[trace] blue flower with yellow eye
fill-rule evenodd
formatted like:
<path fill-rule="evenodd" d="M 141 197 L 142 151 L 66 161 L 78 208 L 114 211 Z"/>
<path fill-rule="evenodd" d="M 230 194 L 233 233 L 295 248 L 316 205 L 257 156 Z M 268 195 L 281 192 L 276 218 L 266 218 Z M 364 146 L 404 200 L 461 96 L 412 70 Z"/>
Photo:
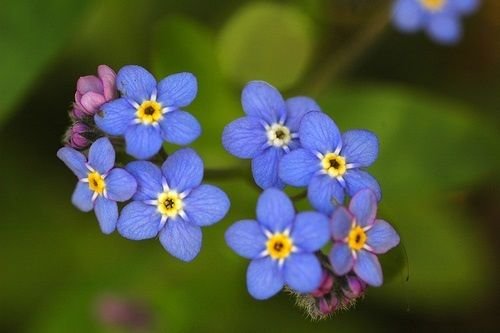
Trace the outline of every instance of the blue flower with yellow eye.
<path fill-rule="evenodd" d="M 201 184 L 203 176 L 203 163 L 200 157 L 191 148 L 184 148 L 170 155 L 160 168 L 149 161 L 135 161 L 128 164 L 126 168 L 136 179 L 138 184 L 137 191 L 133 198 L 133 202 L 124 207 L 117 224 L 117 228 L 120 234 L 126 238 L 134 240 L 140 240 L 153 238 L 159 235 L 159 239 L 164 248 L 172 255 L 184 261 L 190 261 L 194 259 L 201 249 L 202 237 L 201 227 L 211 225 L 222 219 L 226 214 L 230 205 L 227 195 L 220 189 L 211 185 Z"/>
<path fill-rule="evenodd" d="M 280 163 L 279 175 L 284 182 L 293 186 L 308 186 L 308 199 L 316 209 L 326 214 L 331 214 L 338 204 L 342 204 L 345 197 L 345 192 L 352 196 L 361 189 L 368 188 L 375 192 L 379 200 L 381 193 L 379 183 L 368 173 L 361 169 L 371 165 L 376 159 L 378 155 L 378 139 L 373 133 L 365 130 L 352 130 L 341 134 L 333 120 L 324 113 L 312 112 L 305 115 L 300 125 L 299 134 L 302 147 L 284 156 Z"/>
<path fill-rule="evenodd" d="M 280 159 L 289 152 L 299 147 L 298 130 L 301 119 L 307 112 L 321 110 L 314 100 L 306 97 L 294 97 L 285 101 L 277 89 L 264 81 L 252 81 L 246 85 L 242 92 L 242 106 L 246 116 L 235 120 L 225 127 L 222 138 L 222 142 L 225 149 L 234 156 L 244 159 L 252 159 L 252 171 L 254 179 L 257 185 L 264 189 L 271 187 L 283 188 L 283 184 L 278 175 L 278 167 Z"/>
<path fill-rule="evenodd" d="M 267 299 L 280 291 L 285 284 L 299 293 L 308 293 L 316 290 L 322 281 L 323 275 L 320 263 L 314 252 L 319 250 L 328 242 L 329 236 L 328 218 L 324 215 L 316 212 L 303 212 L 296 215 L 291 200 L 281 191 L 273 187 L 264 191 L 258 199 L 257 208 L 257 220 L 246 220 L 238 221 L 229 228 L 225 235 L 227 244 L 241 256 L 252 260 L 247 271 L 247 287 L 250 294 L 257 299 Z"/>
<path fill-rule="evenodd" d="M 124 136 L 126 145 L 126 152 L 137 159 L 147 159 L 158 153 L 162 146 L 163 141 L 180 145 L 187 145 L 196 139 L 201 134 L 201 127 L 197 120 L 190 114 L 180 109 L 193 102 L 197 92 L 197 80 L 191 73 L 181 73 L 168 76 L 158 83 L 151 73 L 140 66 L 130 65 L 122 68 L 117 74 L 116 83 L 118 90 L 122 93 L 121 97 L 103 105 L 100 112 L 95 115 L 95 121 L 98 127 L 109 135 Z"/>
<path fill-rule="evenodd" d="M 375 195 L 371 190 L 366 189 L 357 193 L 353 196 L 348 209 L 340 206 L 333 215 L 331 223 L 331 232 L 334 243 L 329 256 L 334 272 L 338 275 L 344 275 L 353 270 L 359 278 L 368 284 L 375 286 L 382 286 L 383 279 L 382 270 L 376 254 L 382 254 L 399 244 L 400 239 L 397 233 L 390 224 L 383 220 L 376 219 L 377 207 L 377 203 Z"/>
<path fill-rule="evenodd" d="M 107 234 L 112 233 L 115 229 L 118 218 L 118 211 L 117 202 L 121 202 L 129 200 L 135 193 L 137 185 L 136 181 L 133 176 L 123 169 L 119 168 L 113 168 L 115 163 L 115 152 L 108 138 L 100 138 L 91 145 L 88 155 L 88 159 L 80 152 L 72 148 L 66 147 L 59 149 L 57 155 L 73 172 L 78 177 L 79 181 L 73 194 L 72 199 L 73 204 L 82 211 L 86 212 L 94 210 L 103 233 Z"/>
<path fill-rule="evenodd" d="M 455 43 L 460 39 L 462 32 L 460 21 L 461 16 L 472 13 L 479 6 L 479 0 L 399 0 L 395 2 L 393 9 L 393 21 L 397 28 L 404 32 L 414 32 L 418 30 L 425 30 L 433 40 L 443 44 L 451 44 Z"/>

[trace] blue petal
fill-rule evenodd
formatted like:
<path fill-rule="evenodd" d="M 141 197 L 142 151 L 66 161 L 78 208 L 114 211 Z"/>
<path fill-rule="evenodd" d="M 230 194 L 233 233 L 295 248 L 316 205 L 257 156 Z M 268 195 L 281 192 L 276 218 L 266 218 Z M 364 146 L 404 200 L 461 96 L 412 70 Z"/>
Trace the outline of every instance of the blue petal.
<path fill-rule="evenodd" d="M 354 265 L 354 271 L 358 277 L 368 284 L 374 286 L 381 286 L 383 282 L 382 270 L 379 262 L 377 256 L 367 251 L 360 250 Z"/>
<path fill-rule="evenodd" d="M 307 186 L 314 174 L 320 170 L 320 162 L 318 158 L 308 150 L 299 148 L 285 155 L 281 160 L 279 166 L 279 177 L 287 184 L 294 186 Z"/>
<path fill-rule="evenodd" d="M 458 18 L 451 15 L 442 14 L 444 15 L 434 15 L 432 16 L 428 25 L 427 30 L 432 39 L 439 43 L 444 44 L 453 44 L 457 43 L 460 39 L 462 34 L 462 29 Z"/>
<path fill-rule="evenodd" d="M 420 5 L 414 0 L 398 0 L 393 7 L 393 23 L 397 26 L 399 30 L 407 32 L 412 32 L 416 31 L 422 27 L 424 23 L 424 13 Z"/>
<path fill-rule="evenodd" d="M 291 131 L 296 132 L 299 130 L 300 124 L 302 119 L 305 114 L 311 111 L 321 111 L 320 107 L 312 98 L 301 96 L 290 98 L 286 100 L 287 111 L 288 109 L 286 124 L 289 127 Z"/>
<path fill-rule="evenodd" d="M 71 171 L 80 179 L 87 177 L 89 171 L 85 165 L 87 161 L 85 156 L 83 154 L 72 148 L 64 147 L 59 149 L 57 153 L 57 157 L 62 160 Z"/>
<path fill-rule="evenodd" d="M 478 7 L 481 1 L 477 0 L 456 0 L 452 2 L 452 4 L 456 10 L 460 12 L 462 14 L 469 14 L 475 11 Z"/>
<path fill-rule="evenodd" d="M 373 223 L 375 220 L 377 212 L 377 199 L 375 194 L 372 190 L 368 189 L 363 189 L 355 194 L 352 198 L 349 204 L 349 209 L 356 219 L 357 224 L 361 226 L 361 227 L 365 227 Z"/>
<path fill-rule="evenodd" d="M 163 193 L 162 182 L 162 176 L 160 168 L 155 165 L 151 162 L 147 161 L 135 161 L 130 163 L 126 166 L 126 170 L 136 179 L 137 183 L 137 191 L 132 199 L 142 201 L 149 200 L 153 200 L 157 199 L 159 193 Z"/>
<path fill-rule="evenodd" d="M 96 200 L 95 204 L 95 208 L 94 210 L 102 232 L 105 234 L 110 234 L 115 230 L 118 217 L 118 210 L 117 203 L 111 200 L 105 198 L 100 195 Z"/>
<path fill-rule="evenodd" d="M 400 237 L 394 229 L 390 224 L 383 220 L 376 220 L 372 227 L 367 231 L 367 243 L 370 247 L 372 252 L 379 254 L 385 253 L 392 248 L 398 245 L 400 241 Z"/>
<path fill-rule="evenodd" d="M 302 253 L 304 254 L 293 254 L 286 259 L 284 266 L 284 275 L 286 284 L 299 293 L 308 293 L 313 291 L 318 288 L 322 280 L 322 269 L 319 261 L 314 254 Z"/>
<path fill-rule="evenodd" d="M 88 161 L 90 166 L 96 170 L 101 174 L 105 174 L 106 173 L 113 168 L 115 161 L 115 152 L 111 143 L 107 137 L 102 137 L 95 141 L 91 146 L 89 150 L 89 156 Z"/>
<path fill-rule="evenodd" d="M 352 222 L 354 218 L 348 210 L 342 206 L 335 211 L 332 217 L 331 224 L 331 228 L 332 238 L 337 241 L 343 240 L 347 237 L 350 230 L 352 226 Z"/>
<path fill-rule="evenodd" d="M 257 258 L 265 250 L 267 238 L 266 238 L 257 222 L 253 220 L 243 220 L 235 223 L 225 232 L 225 240 L 229 247 L 239 255 L 246 258 L 251 259 Z"/>
<path fill-rule="evenodd" d="M 197 119 L 187 112 L 180 110 L 168 112 L 164 115 L 163 119 L 160 123 L 162 139 L 168 142 L 179 145 L 187 145 L 191 143 L 199 137 L 201 133 L 201 127 Z"/>
<path fill-rule="evenodd" d="M 133 201 L 123 208 L 117 223 L 117 231 L 124 237 L 133 240 L 140 240 L 154 238 L 158 233 L 160 228 L 161 216 L 157 211 L 155 206 L 144 204 L 143 202 Z"/>
<path fill-rule="evenodd" d="M 298 214 L 295 219 L 291 235 L 294 243 L 298 248 L 299 250 L 307 252 L 313 252 L 322 248 L 328 241 L 330 237 L 329 230 L 329 220 L 325 215 L 315 212 L 303 212 Z"/>
<path fill-rule="evenodd" d="M 165 249 L 173 256 L 181 260 L 188 262 L 193 260 L 197 255 L 201 249 L 202 237 L 201 228 L 189 222 L 185 221 L 179 218 L 173 220 L 169 219 L 160 233 L 160 241 Z"/>
<path fill-rule="evenodd" d="M 279 167 L 279 163 L 281 159 L 284 154 L 283 150 L 279 148 L 270 147 L 261 154 L 254 158 L 251 163 L 252 167 L 252 171 L 253 177 L 257 185 L 263 189 L 269 188 L 271 187 L 281 188 L 285 187 L 278 175 Z"/>
<path fill-rule="evenodd" d="M 364 189 L 368 189 L 372 190 L 375 194 L 378 201 L 380 201 L 381 195 L 381 191 L 380 186 L 375 178 L 368 173 L 361 170 L 351 169 L 346 172 L 343 176 L 344 180 L 345 180 L 348 194 L 352 197 L 358 192 Z"/>
<path fill-rule="evenodd" d="M 350 271 L 353 268 L 354 260 L 352 253 L 347 244 L 340 242 L 335 242 L 330 252 L 329 258 L 333 268 L 334 272 L 338 275 L 344 275 Z"/>
<path fill-rule="evenodd" d="M 91 211 L 93 208 L 93 203 L 92 199 L 93 193 L 89 188 L 88 183 L 78 182 L 72 196 L 72 202 L 76 207 L 82 211 L 87 212 Z"/>
<path fill-rule="evenodd" d="M 257 219 L 261 225 L 271 232 L 281 232 L 290 227 L 291 227 L 295 214 L 294 208 L 292 202 L 286 194 L 278 189 L 271 188 L 264 191 L 259 197 L 257 205 Z"/>
<path fill-rule="evenodd" d="M 265 130 L 260 119 L 256 117 L 251 117 L 247 116 L 235 120 L 227 125 L 224 129 L 222 137 L 222 143 L 225 149 L 234 156 L 241 158 L 253 158 L 261 154 L 265 147 L 267 147 L 267 138 Z"/>
<path fill-rule="evenodd" d="M 271 85 L 263 81 L 252 81 L 245 86 L 242 92 L 242 104 L 244 112 L 248 115 L 257 117 L 264 120 L 267 124 L 272 124 L 282 120 L 284 121 L 286 116 L 286 104 L 278 90 Z"/>
<path fill-rule="evenodd" d="M 316 175 L 310 181 L 307 192 L 308 198 L 314 208 L 323 213 L 329 215 L 336 209 L 338 205 L 343 205 L 345 195 L 343 188 L 337 180 L 327 175 Z"/>
<path fill-rule="evenodd" d="M 162 166 L 162 172 L 170 189 L 180 192 L 194 188 L 200 185 L 203 178 L 203 168 L 204 170 L 203 162 L 198 154 L 192 148 L 185 148 L 177 151 L 168 157 Z"/>
<path fill-rule="evenodd" d="M 372 164 L 376 159 L 378 155 L 378 149 L 379 145 L 377 136 L 370 131 L 362 130 L 353 130 L 345 132 L 342 136 L 342 142 L 343 146 L 340 154 L 345 157 L 348 164 L 354 164 L 358 167 L 366 167 Z"/>
<path fill-rule="evenodd" d="M 319 152 L 324 154 L 328 152 L 332 152 L 341 146 L 341 136 L 338 128 L 332 119 L 327 115 L 321 112 L 309 112 L 303 118 L 300 127 L 299 133 L 300 141 L 303 147 L 313 152 L 314 153 Z"/>
<path fill-rule="evenodd" d="M 109 199 L 116 201 L 122 202 L 130 199 L 135 193 L 137 189 L 137 183 L 134 177 L 129 173 L 123 169 L 119 168 L 114 168 L 116 169 L 111 170 L 105 180 L 106 184 L 106 189 Z"/>
<path fill-rule="evenodd" d="M 139 66 L 133 65 L 129 65 L 121 68 L 118 73 L 116 79 L 116 84 L 118 89 L 122 94 L 122 95 L 130 98 L 139 104 L 146 100 L 150 100 L 153 93 L 156 89 L 157 85 L 156 79 L 146 70 Z"/>
<path fill-rule="evenodd" d="M 261 300 L 269 298 L 275 295 L 283 288 L 284 284 L 283 274 L 279 268 L 277 261 L 272 260 L 269 256 L 264 258 L 252 260 L 247 271 L 247 287 L 250 294 L 255 298 Z"/>
<path fill-rule="evenodd" d="M 197 82 L 196 77 L 191 73 L 185 72 L 171 75 L 168 76 L 159 82 L 158 87 L 158 96 L 157 100 L 165 106 L 174 106 L 180 108 L 189 105 L 195 99 L 197 92 Z"/>
<path fill-rule="evenodd" d="M 155 155 L 162 148 L 162 141 L 159 129 L 157 126 L 137 124 L 137 125 L 129 127 L 125 133 L 126 153 L 138 159 L 148 159 Z"/>
<path fill-rule="evenodd" d="M 133 124 L 135 117 L 136 109 L 124 98 L 120 98 L 104 104 L 101 108 L 101 111 L 96 113 L 94 117 L 96 124 L 101 130 L 110 135 L 124 135 L 128 127 Z"/>
<path fill-rule="evenodd" d="M 210 185 L 203 184 L 191 191 L 189 194 L 184 200 L 184 209 L 190 221 L 199 226 L 207 226 L 215 223 L 221 220 L 227 213 L 230 206 L 230 202 L 225 192 L 217 187 Z"/>

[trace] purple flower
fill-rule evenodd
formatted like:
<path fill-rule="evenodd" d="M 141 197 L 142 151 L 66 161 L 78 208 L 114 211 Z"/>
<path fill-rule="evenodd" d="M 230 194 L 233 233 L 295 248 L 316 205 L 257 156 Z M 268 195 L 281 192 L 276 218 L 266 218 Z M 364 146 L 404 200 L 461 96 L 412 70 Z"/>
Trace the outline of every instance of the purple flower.
<path fill-rule="evenodd" d="M 73 116 L 77 119 L 81 119 L 93 116 L 100 108 L 103 104 L 117 97 L 117 92 L 115 82 L 116 74 L 111 68 L 105 65 L 100 65 L 98 68 L 98 76 L 91 75 L 89 76 L 80 77 L 77 83 L 77 90 L 75 94 L 75 101 L 73 107 Z"/>
<path fill-rule="evenodd" d="M 328 217 L 316 212 L 304 212 L 296 215 L 291 200 L 281 191 L 273 187 L 264 191 L 259 198 L 257 206 L 257 220 L 241 220 L 232 225 L 225 234 L 227 244 L 240 256 L 251 259 L 247 272 L 247 287 L 250 294 L 257 299 L 266 299 L 278 293 L 285 284 L 300 293 L 310 293 L 317 289 L 321 283 L 323 278 L 321 265 L 314 252 L 319 250 L 328 240 Z"/>
<path fill-rule="evenodd" d="M 320 111 L 320 107 L 312 99 L 305 97 L 290 98 L 285 102 L 278 90 L 266 82 L 260 81 L 252 81 L 245 86 L 242 93 L 242 105 L 246 116 L 235 120 L 225 127 L 222 138 L 223 147 L 234 156 L 244 159 L 252 159 L 252 171 L 254 179 L 258 186 L 264 189 L 271 187 L 283 188 L 285 184 L 278 178 L 278 165 L 281 158 L 290 151 L 299 147 L 298 131 L 301 118 L 309 111 Z"/>
<path fill-rule="evenodd" d="M 394 229 L 384 220 L 376 219 L 377 205 L 375 194 L 370 189 L 365 189 L 355 194 L 352 199 L 349 206 L 349 210 L 343 207 L 339 207 L 333 215 L 331 223 L 331 231 L 334 244 L 329 256 L 334 272 L 338 275 L 342 275 L 346 274 L 353 269 L 356 275 L 362 280 L 368 284 L 374 286 L 380 286 L 383 281 L 382 270 L 376 254 L 382 254 L 399 244 L 400 238 Z"/>
<path fill-rule="evenodd" d="M 92 135 L 92 131 L 90 127 L 84 123 L 80 122 L 75 122 L 69 129 L 66 134 L 67 138 L 66 140 L 68 145 L 72 148 L 79 150 L 83 150 L 89 146 L 91 142 L 88 137 L 89 134 Z"/>
<path fill-rule="evenodd" d="M 66 147 L 59 149 L 57 155 L 73 172 L 78 177 L 79 181 L 73 194 L 72 199 L 73 204 L 79 209 L 85 212 L 94 210 L 100 225 L 102 232 L 106 234 L 112 233 L 115 229 L 118 217 L 118 211 L 117 202 L 122 202 L 131 198 L 136 190 L 137 184 L 134 178 L 126 171 L 120 168 L 113 168 L 115 161 L 115 152 L 108 138 L 101 138 L 92 144 L 89 150 L 88 159 L 81 153 L 72 148 Z"/>
<path fill-rule="evenodd" d="M 180 145 L 187 145 L 196 139 L 201 133 L 201 126 L 194 117 L 181 109 L 193 101 L 197 93 L 197 80 L 191 73 L 181 73 L 168 76 L 158 83 L 151 73 L 139 66 L 131 65 L 120 69 L 117 76 L 117 86 L 123 97 L 102 105 L 101 111 L 95 115 L 95 121 L 98 127 L 109 135 L 124 136 L 126 145 L 126 152 L 137 159 L 149 159 L 161 149 L 163 141 Z"/>

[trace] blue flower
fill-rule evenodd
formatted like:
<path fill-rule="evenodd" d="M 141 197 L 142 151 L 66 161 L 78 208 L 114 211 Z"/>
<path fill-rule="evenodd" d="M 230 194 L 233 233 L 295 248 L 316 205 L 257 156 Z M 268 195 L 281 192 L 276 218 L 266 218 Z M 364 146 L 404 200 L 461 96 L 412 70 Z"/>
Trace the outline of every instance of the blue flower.
<path fill-rule="evenodd" d="M 223 218 L 229 209 L 230 203 L 226 193 L 214 186 L 201 184 L 203 176 L 203 162 L 193 149 L 185 148 L 175 152 L 164 162 L 161 168 L 148 161 L 135 161 L 128 164 L 126 168 L 136 179 L 138 183 L 137 193 L 133 197 L 133 201 L 124 208 L 118 221 L 117 228 L 120 234 L 126 238 L 134 240 L 140 240 L 153 238 L 159 235 L 160 242 L 167 251 L 174 256 L 184 261 L 191 261 L 196 257 L 201 248 L 202 237 L 201 226 L 207 226 L 215 223 Z"/>
<path fill-rule="evenodd" d="M 343 204 L 345 192 L 352 196 L 361 189 L 366 188 L 372 189 L 380 200 L 380 188 L 378 182 L 368 173 L 360 169 L 369 166 L 376 160 L 378 153 L 378 138 L 372 133 L 365 130 L 354 130 L 348 131 L 341 135 L 335 123 L 326 114 L 318 112 L 311 112 L 304 116 L 299 129 L 299 134 L 302 147 L 284 156 L 280 163 L 279 175 L 284 182 L 293 186 L 308 186 L 308 199 L 316 209 L 326 214 L 331 214 L 338 204 Z"/>
<path fill-rule="evenodd" d="M 327 243 L 329 238 L 328 218 L 322 214 L 315 212 L 304 212 L 296 215 L 291 201 L 283 192 L 277 189 L 271 188 L 264 191 L 259 198 L 257 206 L 257 220 L 246 220 L 238 221 L 229 228 L 225 235 L 227 244 L 240 256 L 251 259 L 247 272 L 247 287 L 250 294 L 257 299 L 266 299 L 278 293 L 285 284 L 300 293 L 306 293 L 314 291 L 322 281 L 322 269 L 319 261 L 314 253 Z"/>
<path fill-rule="evenodd" d="M 382 270 L 376 254 L 382 254 L 399 244 L 400 238 L 394 229 L 384 220 L 376 219 L 377 207 L 377 203 L 375 195 L 371 190 L 365 189 L 354 195 L 349 205 L 349 210 L 343 207 L 339 207 L 333 215 L 331 223 L 331 230 L 334 243 L 329 256 L 334 272 L 338 275 L 344 275 L 353 269 L 357 276 L 368 284 L 375 286 L 380 286 L 383 281 Z"/>
<path fill-rule="evenodd" d="M 242 105 L 246 116 L 233 121 L 225 127 L 222 138 L 223 145 L 228 152 L 237 157 L 245 159 L 252 159 L 252 173 L 257 185 L 264 189 L 271 187 L 283 188 L 284 184 L 278 177 L 278 165 L 281 158 L 290 151 L 299 147 L 298 132 L 300 122 L 303 116 L 309 111 L 320 111 L 320 107 L 312 99 L 305 97 L 290 98 L 285 102 L 278 90 L 264 81 L 252 81 L 245 86 L 242 93 Z"/>
<path fill-rule="evenodd" d="M 197 93 L 197 80 L 191 73 L 181 73 L 168 76 L 159 82 L 146 70 L 142 67 L 130 65 L 122 68 L 118 73 L 116 83 L 123 97 L 104 104 L 95 116 L 96 125 L 107 134 L 117 136 L 124 136 L 126 144 L 126 152 L 137 159 L 146 159 L 151 157 L 161 149 L 163 141 L 180 145 L 187 145 L 196 139 L 201 133 L 201 126 L 194 117 L 181 109 L 193 101 Z"/>
<path fill-rule="evenodd" d="M 446 44 L 451 44 L 455 43 L 460 39 L 462 34 L 460 20 L 461 16 L 468 14 L 476 10 L 479 4 L 479 0 L 399 0 L 395 2 L 393 9 L 393 21 L 397 28 L 404 32 L 413 32 L 423 29 L 429 34 L 432 39 L 439 43 Z"/>
<path fill-rule="evenodd" d="M 122 202 L 131 198 L 134 194 L 137 187 L 137 183 L 133 176 L 123 169 L 119 168 L 113 168 L 115 161 L 115 152 L 108 138 L 100 138 L 93 143 L 89 150 L 88 159 L 81 153 L 71 148 L 65 147 L 58 150 L 57 155 L 73 172 L 78 177 L 79 181 L 73 194 L 72 199 L 73 204 L 82 211 L 87 212 L 94 209 L 96 215 L 103 233 L 107 234 L 112 233 L 115 229 L 118 218 L 118 211 L 117 202 Z"/>

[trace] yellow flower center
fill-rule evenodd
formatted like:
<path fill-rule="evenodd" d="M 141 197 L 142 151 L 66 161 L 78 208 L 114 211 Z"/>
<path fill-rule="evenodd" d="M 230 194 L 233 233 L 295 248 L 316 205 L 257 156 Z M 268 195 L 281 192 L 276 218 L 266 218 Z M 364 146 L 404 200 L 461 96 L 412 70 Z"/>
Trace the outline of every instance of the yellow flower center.
<path fill-rule="evenodd" d="M 104 178 L 101 174 L 96 171 L 94 171 L 88 173 L 88 185 L 90 190 L 99 194 L 100 196 L 104 192 L 106 188 L 106 184 Z"/>
<path fill-rule="evenodd" d="M 267 136 L 269 144 L 272 145 L 279 147 L 285 146 L 290 142 L 291 138 L 291 134 L 289 128 L 280 124 L 275 123 L 267 129 Z"/>
<path fill-rule="evenodd" d="M 362 249 L 365 244 L 367 238 L 366 235 L 365 231 L 359 226 L 354 226 L 349 233 L 348 238 L 348 245 L 351 249 L 355 250 L 359 250 Z"/>
<path fill-rule="evenodd" d="M 275 233 L 269 237 L 266 243 L 267 253 L 274 259 L 284 259 L 289 256 L 292 251 L 293 246 L 293 242 L 291 238 L 287 235 L 283 233 Z"/>
<path fill-rule="evenodd" d="M 328 153 L 323 157 L 322 161 L 322 165 L 323 169 L 326 173 L 332 177 L 342 176 L 346 171 L 346 163 L 345 158 L 341 156 L 334 153 Z"/>
<path fill-rule="evenodd" d="M 159 195 L 158 199 L 157 208 L 160 213 L 165 216 L 170 217 L 175 217 L 182 210 L 183 206 L 183 202 L 178 193 L 173 191 L 168 191 L 170 192 L 165 192 Z"/>
<path fill-rule="evenodd" d="M 445 4 L 447 0 L 420 0 L 420 2 L 424 8 L 425 8 L 430 11 L 438 11 L 442 9 Z"/>
<path fill-rule="evenodd" d="M 155 101 L 147 100 L 142 103 L 137 110 L 136 116 L 139 121 L 144 124 L 152 124 L 156 123 L 163 118 L 162 109 L 161 104 Z"/>

